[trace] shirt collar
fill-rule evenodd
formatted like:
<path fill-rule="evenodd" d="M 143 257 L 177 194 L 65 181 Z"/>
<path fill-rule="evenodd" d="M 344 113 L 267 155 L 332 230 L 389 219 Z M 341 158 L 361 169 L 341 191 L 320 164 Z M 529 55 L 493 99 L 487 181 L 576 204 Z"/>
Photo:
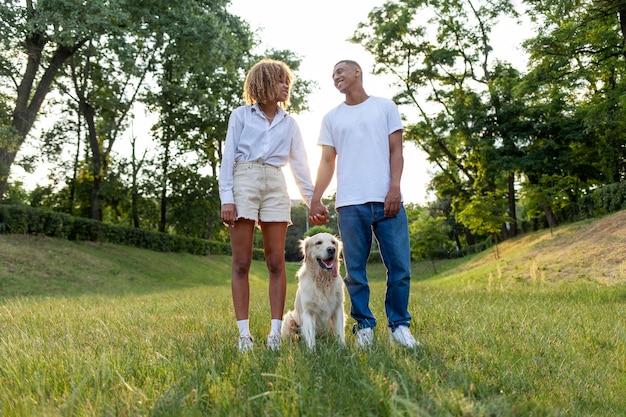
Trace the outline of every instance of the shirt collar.
<path fill-rule="evenodd" d="M 287 114 L 285 110 L 282 107 L 278 106 L 277 108 L 277 112 L 275 116 L 275 119 L 279 120 L 285 117 Z M 251 108 L 254 112 L 258 112 L 262 117 L 262 112 L 260 108 L 258 103 L 251 104 Z"/>

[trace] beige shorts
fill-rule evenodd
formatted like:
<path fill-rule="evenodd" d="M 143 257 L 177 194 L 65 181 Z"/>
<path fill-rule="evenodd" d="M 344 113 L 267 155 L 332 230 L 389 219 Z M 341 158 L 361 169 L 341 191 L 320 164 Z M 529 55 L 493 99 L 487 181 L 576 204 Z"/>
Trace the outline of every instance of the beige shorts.
<path fill-rule="evenodd" d="M 253 220 L 257 222 L 286 222 L 291 224 L 291 205 L 284 175 L 281 168 L 261 162 L 236 162 L 234 170 L 234 178 L 233 189 L 238 218 L 243 218 Z"/>

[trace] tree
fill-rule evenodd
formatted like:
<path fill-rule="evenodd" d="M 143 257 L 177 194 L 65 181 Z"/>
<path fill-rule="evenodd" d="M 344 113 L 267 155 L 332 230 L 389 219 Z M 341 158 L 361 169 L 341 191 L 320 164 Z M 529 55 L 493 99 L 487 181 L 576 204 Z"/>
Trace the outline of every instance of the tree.
<path fill-rule="evenodd" d="M 168 222 L 177 234 L 208 239 L 212 239 L 218 228 L 223 227 L 220 215 L 220 200 L 210 197 L 218 193 L 218 186 L 216 177 L 199 175 L 197 164 L 187 166 L 178 166 L 171 172 L 172 196 L 170 200 L 171 208 L 168 218 Z"/>
<path fill-rule="evenodd" d="M 558 84 L 563 101 L 569 104 L 562 113 L 562 117 L 574 115 L 582 124 L 580 134 L 584 133 L 596 151 L 588 155 L 588 159 L 601 174 L 592 186 L 623 181 L 626 177 L 626 103 L 624 99 L 626 88 L 626 4 L 619 0 L 587 1 L 551 0 L 529 3 L 529 14 L 536 24 L 537 35 L 526 42 L 526 46 L 531 55 L 531 71 L 529 75 L 533 90 L 551 93 Z M 576 141 L 584 145 L 586 141 L 580 138 Z M 579 145 L 572 144 L 572 150 Z"/>
<path fill-rule="evenodd" d="M 457 215 L 460 221 L 476 234 L 488 233 L 493 237 L 495 245 L 495 256 L 497 260 L 499 256 L 498 244 L 499 242 L 498 233 L 500 232 L 502 224 L 510 221 L 506 213 L 506 208 L 503 200 L 490 193 L 486 193 L 475 197 Z"/>
<path fill-rule="evenodd" d="M 129 165 L 130 169 L 131 197 L 131 218 L 133 227 L 140 228 L 139 202 L 140 198 L 139 187 L 139 179 L 140 173 L 147 161 L 147 148 L 139 158 L 137 155 L 137 138 L 133 135 L 131 138 L 131 157 Z"/>
<path fill-rule="evenodd" d="M 434 273 L 437 273 L 435 261 L 436 256 L 446 250 L 446 243 L 449 241 L 448 236 L 449 229 L 445 223 L 446 219 L 442 217 L 432 217 L 428 215 L 422 215 L 416 220 L 410 222 L 409 227 L 411 246 L 411 253 L 418 259 L 430 259 L 432 264 Z"/>
<path fill-rule="evenodd" d="M 544 212 L 547 221 L 551 228 L 557 225 L 557 215 L 553 210 L 575 204 L 579 198 L 607 180 L 599 163 L 604 159 L 600 154 L 608 151 L 601 146 L 602 139 L 597 136 L 595 131 L 586 127 L 585 116 L 580 105 L 577 88 L 571 84 L 563 82 L 563 78 L 555 73 L 546 72 L 539 66 L 526 75 L 517 92 L 526 105 L 526 117 L 532 126 L 524 157 L 520 159 L 522 178 L 523 194 L 533 196 L 532 201 L 542 203 L 540 210 Z M 559 190 L 553 188 L 556 184 L 569 186 Z M 568 182 L 562 182 L 561 178 L 568 178 Z M 560 201 L 552 201 L 557 195 Z"/>
<path fill-rule="evenodd" d="M 84 120 L 87 127 L 86 140 L 90 153 L 88 159 L 92 184 L 92 190 L 90 202 L 90 218 L 102 221 L 102 188 L 107 175 L 114 143 L 125 130 L 130 111 L 141 89 L 154 59 L 155 49 L 146 42 L 123 42 L 115 36 L 104 35 L 99 39 L 92 39 L 70 60 L 69 77 L 73 86 L 79 116 Z M 127 39 L 135 34 L 125 31 L 121 36 Z"/>
<path fill-rule="evenodd" d="M 41 0 L 36 2 L 28 0 L 22 6 L 22 1 L 8 0 L 0 4 L 0 38 L 3 46 L 0 50 L 0 86 L 3 91 L 11 91 L 0 95 L 0 178 L 0 203 L 5 195 L 9 175 L 16 156 L 32 128 L 46 98 L 57 78 L 69 59 L 91 39 L 96 39 L 104 33 L 111 33 L 119 29 L 124 21 L 118 18 L 123 15 L 127 5 L 125 0 L 98 1 L 60 0 Z"/>
<path fill-rule="evenodd" d="M 529 14 L 536 24 L 537 34 L 525 43 L 531 57 L 530 71 L 524 78 L 522 91 L 535 132 L 527 148 L 527 155 L 524 159 L 524 193 L 529 203 L 529 211 L 542 210 L 551 229 L 557 224 L 557 210 L 576 204 L 579 198 L 597 187 L 626 179 L 626 103 L 624 99 L 626 88 L 626 3 L 612 0 L 595 2 L 551 0 L 529 3 Z"/>
<path fill-rule="evenodd" d="M 428 156 L 428 160 L 440 169 L 435 178 L 437 185 L 445 184 L 445 189 L 437 190 L 438 198 L 451 200 L 456 214 L 476 195 L 484 191 L 500 198 L 508 195 L 511 210 L 515 209 L 514 175 L 518 168 L 513 166 L 519 133 L 519 112 L 511 111 L 517 104 L 504 94 L 500 80 L 513 79 L 514 72 L 507 71 L 508 66 L 492 57 L 491 31 L 501 17 L 518 17 L 511 2 L 504 0 L 476 4 L 471 1 L 400 0 L 386 3 L 370 12 L 368 24 L 360 24 L 352 40 L 361 45 L 375 57 L 374 73 L 390 73 L 396 77 L 399 92 L 394 97 L 395 101 L 406 109 L 408 123 L 404 137 L 415 142 Z M 493 161 L 493 157 L 510 162 L 506 169 Z"/>
<path fill-rule="evenodd" d="M 154 135 L 160 145 L 161 179 L 160 201 L 161 207 L 161 219 L 159 229 L 165 232 L 166 226 L 170 172 L 180 156 L 193 154 L 202 162 L 211 166 L 215 177 L 217 172 L 217 164 L 221 157 L 221 143 L 225 135 L 229 113 L 240 101 L 244 74 L 242 68 L 246 68 L 253 45 L 252 36 L 247 25 L 238 18 L 226 12 L 226 0 L 214 1 L 187 1 L 186 7 L 172 8 L 160 18 L 161 24 L 168 28 L 161 41 L 163 45 L 156 78 L 159 89 L 146 93 L 146 101 L 150 109 L 159 115 L 157 123 L 153 128 Z M 182 20 L 188 25 L 181 30 L 179 26 Z"/>

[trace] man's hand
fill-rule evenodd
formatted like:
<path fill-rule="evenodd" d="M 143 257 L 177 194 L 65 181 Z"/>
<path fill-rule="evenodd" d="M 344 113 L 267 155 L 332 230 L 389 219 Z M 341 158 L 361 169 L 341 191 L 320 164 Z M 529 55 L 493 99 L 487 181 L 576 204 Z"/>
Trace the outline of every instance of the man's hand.
<path fill-rule="evenodd" d="M 384 206 L 384 217 L 392 217 L 396 215 L 400 211 L 401 203 L 401 192 L 399 188 L 391 188 L 388 193 L 385 199 Z"/>

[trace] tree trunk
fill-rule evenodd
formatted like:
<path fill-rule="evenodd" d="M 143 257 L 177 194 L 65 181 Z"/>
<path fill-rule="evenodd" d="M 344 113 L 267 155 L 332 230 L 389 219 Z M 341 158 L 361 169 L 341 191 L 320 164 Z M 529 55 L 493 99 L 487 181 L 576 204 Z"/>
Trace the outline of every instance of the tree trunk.
<path fill-rule="evenodd" d="M 493 233 L 494 243 L 495 241 L 494 248 L 494 253 L 495 259 L 499 259 L 499 246 L 498 248 L 499 243 L 499 239 L 497 233 Z"/>
<path fill-rule="evenodd" d="M 433 268 L 434 274 L 438 274 L 437 273 L 436 265 L 434 257 L 431 257 L 431 261 Z"/>
<path fill-rule="evenodd" d="M 167 183 L 169 164 L 169 140 L 167 137 L 164 143 L 164 154 L 162 164 L 162 175 L 161 198 L 161 208 L 159 228 L 160 232 L 166 232 L 166 224 L 167 202 Z"/>
<path fill-rule="evenodd" d="M 131 198 L 131 214 L 134 228 L 139 228 L 140 226 L 138 210 L 138 177 L 140 166 L 137 162 L 136 157 L 136 142 L 134 138 L 132 141 L 132 158 L 131 162 L 132 170 Z"/>
<path fill-rule="evenodd" d="M 553 228 L 557 226 L 557 222 L 551 207 L 547 206 L 543 206 L 544 213 L 546 217 L 548 224 L 550 228 L 550 232 L 552 233 Z"/>
<path fill-rule="evenodd" d="M 100 176 L 98 177 L 94 177 L 93 184 L 91 199 L 91 209 L 90 213 L 93 220 L 103 221 L 102 199 L 100 192 L 103 180 Z"/>
<path fill-rule="evenodd" d="M 465 237 L 466 235 L 466 241 L 468 246 L 473 246 L 475 243 L 475 239 L 472 233 L 471 232 L 468 228 L 464 227 Z"/>
<path fill-rule="evenodd" d="M 91 167 L 93 178 L 93 185 L 91 197 L 91 202 L 90 215 L 92 219 L 102 221 L 102 207 L 101 188 L 103 180 L 103 174 L 102 157 L 95 124 L 95 109 L 87 102 L 81 100 L 79 106 L 85 118 L 88 129 L 88 138 L 91 150 L 92 161 L 91 162 Z"/>
<path fill-rule="evenodd" d="M 42 68 L 41 61 L 43 49 L 47 42 L 45 37 L 40 34 L 34 34 L 25 40 L 25 44 L 27 51 L 27 65 L 21 82 L 17 90 L 17 96 L 12 123 L 13 132 L 12 137 L 8 144 L 0 146 L 0 204 L 3 199 L 7 189 L 7 184 L 13 162 L 25 139 L 33 126 L 42 104 L 61 68 L 66 61 L 71 56 L 79 49 L 83 42 L 77 44 L 70 48 L 58 46 L 38 84 L 34 85 L 38 71 Z"/>
<path fill-rule="evenodd" d="M 73 216 L 74 211 L 76 188 L 80 159 L 80 148 L 82 137 L 82 120 L 80 112 L 78 112 L 77 116 L 77 138 L 76 151 L 74 159 L 74 164 L 72 176 L 72 180 L 70 185 L 70 189 L 69 208 L 68 213 Z"/>
<path fill-rule="evenodd" d="M 459 252 L 462 248 L 462 247 L 459 235 L 456 233 L 454 233 L 454 237 L 456 244 L 457 249 Z"/>
<path fill-rule="evenodd" d="M 510 226 L 508 229 L 508 236 L 512 238 L 517 236 L 518 232 L 518 228 L 516 212 L 516 199 L 514 182 L 515 178 L 513 173 L 509 173 L 508 178 L 508 199 L 510 222 Z"/>

